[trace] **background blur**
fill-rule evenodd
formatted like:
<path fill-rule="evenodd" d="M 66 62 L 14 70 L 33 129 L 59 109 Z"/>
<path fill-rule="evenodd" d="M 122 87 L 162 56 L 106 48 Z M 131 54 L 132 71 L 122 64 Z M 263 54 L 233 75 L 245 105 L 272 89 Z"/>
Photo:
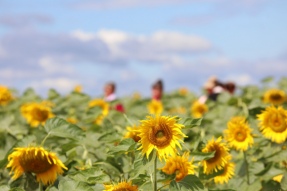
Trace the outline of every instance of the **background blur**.
<path fill-rule="evenodd" d="M 240 85 L 258 83 L 262 78 L 272 75 L 278 78 L 287 74 L 287 0 L 93 0 L 0 0 L 0 84 L 16 88 L 22 91 L 28 87 L 33 87 L 40 95 L 46 95 L 48 89 L 52 87 L 61 93 L 70 92 L 76 84 L 83 84 L 84 92 L 93 95 L 101 95 L 104 83 L 114 80 L 117 84 L 117 94 L 124 95 L 137 91 L 149 96 L 151 84 L 159 78 L 164 80 L 166 92 L 184 86 L 197 92 L 209 76 L 215 74 L 223 81 L 231 80 Z"/>

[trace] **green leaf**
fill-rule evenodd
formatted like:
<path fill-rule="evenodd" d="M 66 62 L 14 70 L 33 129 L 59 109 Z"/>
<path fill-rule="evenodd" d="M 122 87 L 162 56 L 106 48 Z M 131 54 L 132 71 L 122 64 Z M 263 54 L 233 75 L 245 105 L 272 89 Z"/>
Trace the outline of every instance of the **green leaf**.
<path fill-rule="evenodd" d="M 106 183 L 110 181 L 109 176 L 105 174 L 102 174 L 102 171 L 98 168 L 95 167 L 91 168 L 79 171 L 72 173 L 67 176 L 75 180 L 85 182 L 90 184 L 94 184 L 98 183 L 99 184 Z"/>
<path fill-rule="evenodd" d="M 169 185 L 169 190 L 172 191 L 180 191 L 181 190 L 179 185 L 178 184 L 175 180 L 172 180 L 170 184 Z"/>
<path fill-rule="evenodd" d="M 55 89 L 50 89 L 48 93 L 48 99 L 51 100 L 58 98 L 60 96 L 56 91 Z"/>
<path fill-rule="evenodd" d="M 81 144 L 77 142 L 71 142 L 60 146 L 61 150 L 62 148 L 62 153 L 66 153 L 68 151 L 78 146 L 81 146 Z"/>
<path fill-rule="evenodd" d="M 4 130 L 4 129 L 8 128 L 15 118 L 14 116 L 10 114 L 11 115 L 7 115 L 0 119 L 0 130 Z"/>
<path fill-rule="evenodd" d="M 194 157 L 194 163 L 200 162 L 204 160 L 207 160 L 214 157 L 215 151 L 207 153 L 201 152 L 191 152 L 190 155 L 191 158 Z"/>
<path fill-rule="evenodd" d="M 20 140 L 15 143 L 6 154 L 4 158 L 0 162 L 0 169 L 4 168 L 8 163 L 8 157 L 11 153 L 15 151 L 13 148 L 22 147 L 28 147 L 30 143 L 31 143 L 36 140 L 35 136 L 33 135 L 29 135 Z"/>
<path fill-rule="evenodd" d="M 268 76 L 268 77 L 262 79 L 261 82 L 264 83 L 272 82 L 274 78 L 272 76 Z"/>
<path fill-rule="evenodd" d="M 75 125 L 70 123 L 63 119 L 61 118 L 55 117 L 48 119 L 45 123 L 45 129 L 47 132 L 49 134 L 60 137 L 67 138 L 75 140 L 82 140 L 85 136 L 85 131 L 84 131 L 79 127 Z"/>
<path fill-rule="evenodd" d="M 26 191 L 24 189 L 18 188 L 13 188 L 8 191 Z M 1 189 L 1 191 L 2 191 L 2 190 Z"/>
<path fill-rule="evenodd" d="M 203 173 L 203 167 L 200 167 L 199 174 L 199 178 L 202 180 L 208 180 L 217 176 L 221 175 L 224 171 L 224 169 L 220 170 L 216 171 L 218 172 L 213 172 L 212 174 L 208 174 L 208 175 Z"/>
<path fill-rule="evenodd" d="M 107 154 L 112 155 L 116 155 L 128 152 L 134 151 L 135 149 L 135 147 L 137 143 L 131 138 L 126 138 L 128 139 L 123 139 L 117 146 L 110 149 L 107 153 Z"/>
<path fill-rule="evenodd" d="M 114 132 L 109 132 L 104 134 L 98 138 L 98 142 L 99 141 L 110 143 L 113 143 L 121 140 L 122 137 L 120 136 L 118 132 L 112 131 Z"/>
<path fill-rule="evenodd" d="M 216 189 L 218 190 L 207 190 L 210 191 L 235 191 L 237 190 L 230 189 L 226 189 L 222 190 Z"/>
<path fill-rule="evenodd" d="M 59 184 L 59 191 L 94 191 L 88 184 L 83 182 L 72 180 L 61 180 Z"/>
<path fill-rule="evenodd" d="M 102 112 L 103 108 L 99 106 L 96 106 L 89 108 L 87 112 L 85 113 L 83 117 L 83 121 L 86 123 L 91 123 L 96 120 L 99 115 L 102 115 Z"/>
<path fill-rule="evenodd" d="M 260 115 L 262 111 L 266 109 L 265 108 L 261 106 L 256 107 L 248 108 L 249 110 L 249 115 L 255 117 L 256 118 L 259 113 Z"/>
<path fill-rule="evenodd" d="M 0 188 L 1 191 L 9 191 L 11 189 L 6 185 L 1 185 Z"/>
<path fill-rule="evenodd" d="M 271 163 L 267 163 L 269 164 L 261 171 L 253 175 L 259 176 L 262 176 L 268 172 L 271 168 L 273 164 L 272 161 Z"/>
<path fill-rule="evenodd" d="M 190 175 L 192 174 L 186 176 L 179 182 L 178 183 L 179 185 L 185 187 L 186 189 L 194 191 L 195 190 L 203 190 L 204 188 L 203 184 L 202 183 L 198 177 L 194 175 Z"/>
<path fill-rule="evenodd" d="M 287 172 L 284 172 L 283 175 L 283 177 L 281 181 L 281 187 L 283 190 L 287 190 Z"/>
<path fill-rule="evenodd" d="M 189 118 L 184 118 L 179 121 L 184 121 L 183 124 L 184 126 L 185 124 L 185 128 L 191 128 L 195 127 L 200 126 L 203 118 L 195 118 L 197 119 Z"/>

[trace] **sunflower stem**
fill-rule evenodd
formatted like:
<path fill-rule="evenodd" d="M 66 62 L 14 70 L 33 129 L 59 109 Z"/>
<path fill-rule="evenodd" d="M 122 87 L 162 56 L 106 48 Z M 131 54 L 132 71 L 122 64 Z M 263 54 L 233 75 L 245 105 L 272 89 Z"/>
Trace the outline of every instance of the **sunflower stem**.
<path fill-rule="evenodd" d="M 247 160 L 246 151 L 243 151 L 244 155 L 245 164 L 246 168 L 246 173 L 248 186 L 250 184 L 249 177 L 249 168 Z"/>
<path fill-rule="evenodd" d="M 43 191 L 42 183 L 40 181 L 39 184 L 39 191 Z"/>
<path fill-rule="evenodd" d="M 44 147 L 43 146 L 46 140 L 50 135 L 50 133 L 48 133 L 46 137 L 45 137 L 41 143 L 40 147 Z"/>
<path fill-rule="evenodd" d="M 153 190 L 156 191 L 157 191 L 157 178 L 156 174 L 157 166 L 157 157 L 155 149 L 154 151 L 155 156 L 154 165 L 154 178 L 153 176 L 154 180 L 153 181 L 154 185 Z"/>

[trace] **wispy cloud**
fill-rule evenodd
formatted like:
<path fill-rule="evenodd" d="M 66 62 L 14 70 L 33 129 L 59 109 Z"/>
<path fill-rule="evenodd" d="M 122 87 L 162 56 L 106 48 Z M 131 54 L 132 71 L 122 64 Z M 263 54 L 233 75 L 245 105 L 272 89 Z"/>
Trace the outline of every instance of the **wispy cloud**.
<path fill-rule="evenodd" d="M 52 23 L 53 19 L 50 16 L 41 14 L 21 14 L 17 15 L 4 15 L 0 16 L 0 25 L 3 25 L 9 27 L 25 27 L 30 26 L 36 24 L 48 24 Z"/>

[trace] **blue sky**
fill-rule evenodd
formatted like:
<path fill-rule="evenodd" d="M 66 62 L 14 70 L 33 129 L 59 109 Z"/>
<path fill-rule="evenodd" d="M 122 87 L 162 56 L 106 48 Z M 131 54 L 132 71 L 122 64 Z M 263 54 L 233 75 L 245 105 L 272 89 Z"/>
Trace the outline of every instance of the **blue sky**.
<path fill-rule="evenodd" d="M 56 0 L 43 1 L 29 0 L 24 1 L 16 0 L 0 0 L 0 83 L 18 89 L 22 91 L 28 87 L 33 87 L 40 95 L 45 95 L 48 89 L 52 87 L 63 93 L 67 93 L 77 84 L 82 84 L 85 92 L 94 96 L 101 94 L 104 82 L 117 81 L 119 95 L 126 95 L 138 90 L 145 95 L 149 95 L 151 85 L 157 78 L 163 78 L 167 92 L 183 85 L 194 91 L 198 91 L 207 78 L 211 75 L 216 75 L 223 81 L 231 80 L 240 85 L 257 83 L 263 78 L 270 75 L 279 77 L 286 75 L 287 67 L 287 11 L 287 1 L 281 0 L 162 0 L 155 1 L 151 0 Z"/>

